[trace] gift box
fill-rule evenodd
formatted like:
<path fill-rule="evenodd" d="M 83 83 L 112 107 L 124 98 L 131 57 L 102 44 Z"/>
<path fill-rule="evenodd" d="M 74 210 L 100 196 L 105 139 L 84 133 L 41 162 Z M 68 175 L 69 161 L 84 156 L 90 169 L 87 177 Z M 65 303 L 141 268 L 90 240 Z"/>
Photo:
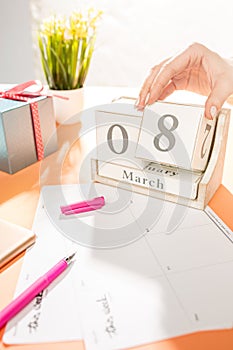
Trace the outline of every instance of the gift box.
<path fill-rule="evenodd" d="M 57 138 L 56 127 L 52 97 L 28 95 L 11 92 L 8 91 L 1 94 L 0 103 L 0 170 L 13 174 L 14 173 L 49 155 L 57 150 Z"/>

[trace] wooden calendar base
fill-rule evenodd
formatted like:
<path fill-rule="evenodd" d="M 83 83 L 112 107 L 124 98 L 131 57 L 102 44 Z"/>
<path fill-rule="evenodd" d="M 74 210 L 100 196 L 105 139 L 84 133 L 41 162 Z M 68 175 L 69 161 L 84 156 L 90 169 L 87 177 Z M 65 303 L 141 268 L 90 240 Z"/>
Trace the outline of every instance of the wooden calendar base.
<path fill-rule="evenodd" d="M 113 186 L 117 186 L 125 189 L 129 189 L 129 182 L 130 184 L 130 189 L 139 193 L 174 202 L 184 205 L 199 209 L 204 209 L 215 193 L 221 182 L 222 178 L 225 155 L 227 138 L 230 118 L 230 109 L 222 109 L 218 117 L 212 149 L 209 161 L 205 171 L 203 172 L 199 181 L 195 180 L 197 176 L 194 172 L 192 178 L 193 183 L 190 185 L 191 191 L 189 196 L 185 196 L 185 191 L 179 190 L 177 192 L 169 190 L 171 193 L 162 191 L 158 186 L 149 186 L 148 183 L 151 180 L 139 181 L 123 181 L 126 180 L 132 180 L 128 174 L 125 179 L 121 179 L 113 169 L 111 172 L 105 171 L 101 171 L 102 161 L 94 159 L 92 161 L 92 177 L 93 181 L 102 183 Z M 193 196 L 194 186 L 195 185 L 196 192 Z M 179 187 L 182 188 L 182 182 Z M 119 166 L 115 164 L 115 167 Z"/>

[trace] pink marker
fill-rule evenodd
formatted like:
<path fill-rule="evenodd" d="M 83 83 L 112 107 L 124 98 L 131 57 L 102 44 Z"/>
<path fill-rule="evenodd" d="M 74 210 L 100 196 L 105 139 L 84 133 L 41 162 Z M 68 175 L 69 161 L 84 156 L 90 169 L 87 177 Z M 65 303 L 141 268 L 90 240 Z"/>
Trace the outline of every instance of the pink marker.
<path fill-rule="evenodd" d="M 99 205 L 95 205 L 83 207 L 63 212 L 63 215 L 71 215 L 83 213 L 96 210 L 100 209 L 104 206 L 100 204 Z"/>
<path fill-rule="evenodd" d="M 76 253 L 64 258 L 48 271 L 48 272 L 38 279 L 22 293 L 0 312 L 0 329 L 12 318 L 20 311 L 30 302 L 43 290 L 48 287 L 51 283 L 55 279 L 68 267 Z"/>
<path fill-rule="evenodd" d="M 92 207 L 94 208 L 96 207 L 105 205 L 105 198 L 102 196 L 94 198 L 93 199 L 76 203 L 71 204 L 66 206 L 62 206 L 60 207 L 63 214 L 68 211 L 68 212 L 74 210 L 82 208 L 88 208 Z M 88 209 L 87 211 L 89 211 Z"/>

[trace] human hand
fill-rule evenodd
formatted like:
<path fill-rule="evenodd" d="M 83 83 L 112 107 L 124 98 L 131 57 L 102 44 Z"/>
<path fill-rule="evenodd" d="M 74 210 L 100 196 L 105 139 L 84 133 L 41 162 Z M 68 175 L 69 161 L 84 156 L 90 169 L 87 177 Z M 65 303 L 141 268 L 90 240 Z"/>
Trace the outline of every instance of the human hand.
<path fill-rule="evenodd" d="M 154 103 L 155 101 L 164 99 L 176 90 L 187 90 L 208 96 L 205 105 L 205 116 L 210 119 L 216 116 L 223 104 L 233 92 L 233 67 L 230 63 L 230 61 L 223 58 L 203 45 L 198 43 L 194 43 L 177 55 L 171 58 L 168 58 L 152 68 L 141 89 L 136 106 L 139 110 L 144 109 L 145 105 Z"/>

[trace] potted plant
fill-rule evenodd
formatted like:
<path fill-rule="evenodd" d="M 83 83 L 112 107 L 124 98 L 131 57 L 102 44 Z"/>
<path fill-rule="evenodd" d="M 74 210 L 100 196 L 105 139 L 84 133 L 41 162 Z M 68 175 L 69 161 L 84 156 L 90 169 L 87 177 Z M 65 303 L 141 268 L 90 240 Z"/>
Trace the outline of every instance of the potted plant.
<path fill-rule="evenodd" d="M 94 48 L 96 36 L 96 26 L 98 21 L 101 16 L 102 12 L 90 8 L 86 14 L 79 12 L 73 12 L 68 16 L 53 16 L 43 20 L 38 31 L 38 40 L 43 70 L 50 90 L 56 95 L 68 96 L 68 100 L 54 99 L 55 105 L 55 113 L 58 123 L 79 112 L 78 101 L 82 104 L 83 87 L 89 68 Z M 72 106 L 74 100 L 74 108 Z"/>

